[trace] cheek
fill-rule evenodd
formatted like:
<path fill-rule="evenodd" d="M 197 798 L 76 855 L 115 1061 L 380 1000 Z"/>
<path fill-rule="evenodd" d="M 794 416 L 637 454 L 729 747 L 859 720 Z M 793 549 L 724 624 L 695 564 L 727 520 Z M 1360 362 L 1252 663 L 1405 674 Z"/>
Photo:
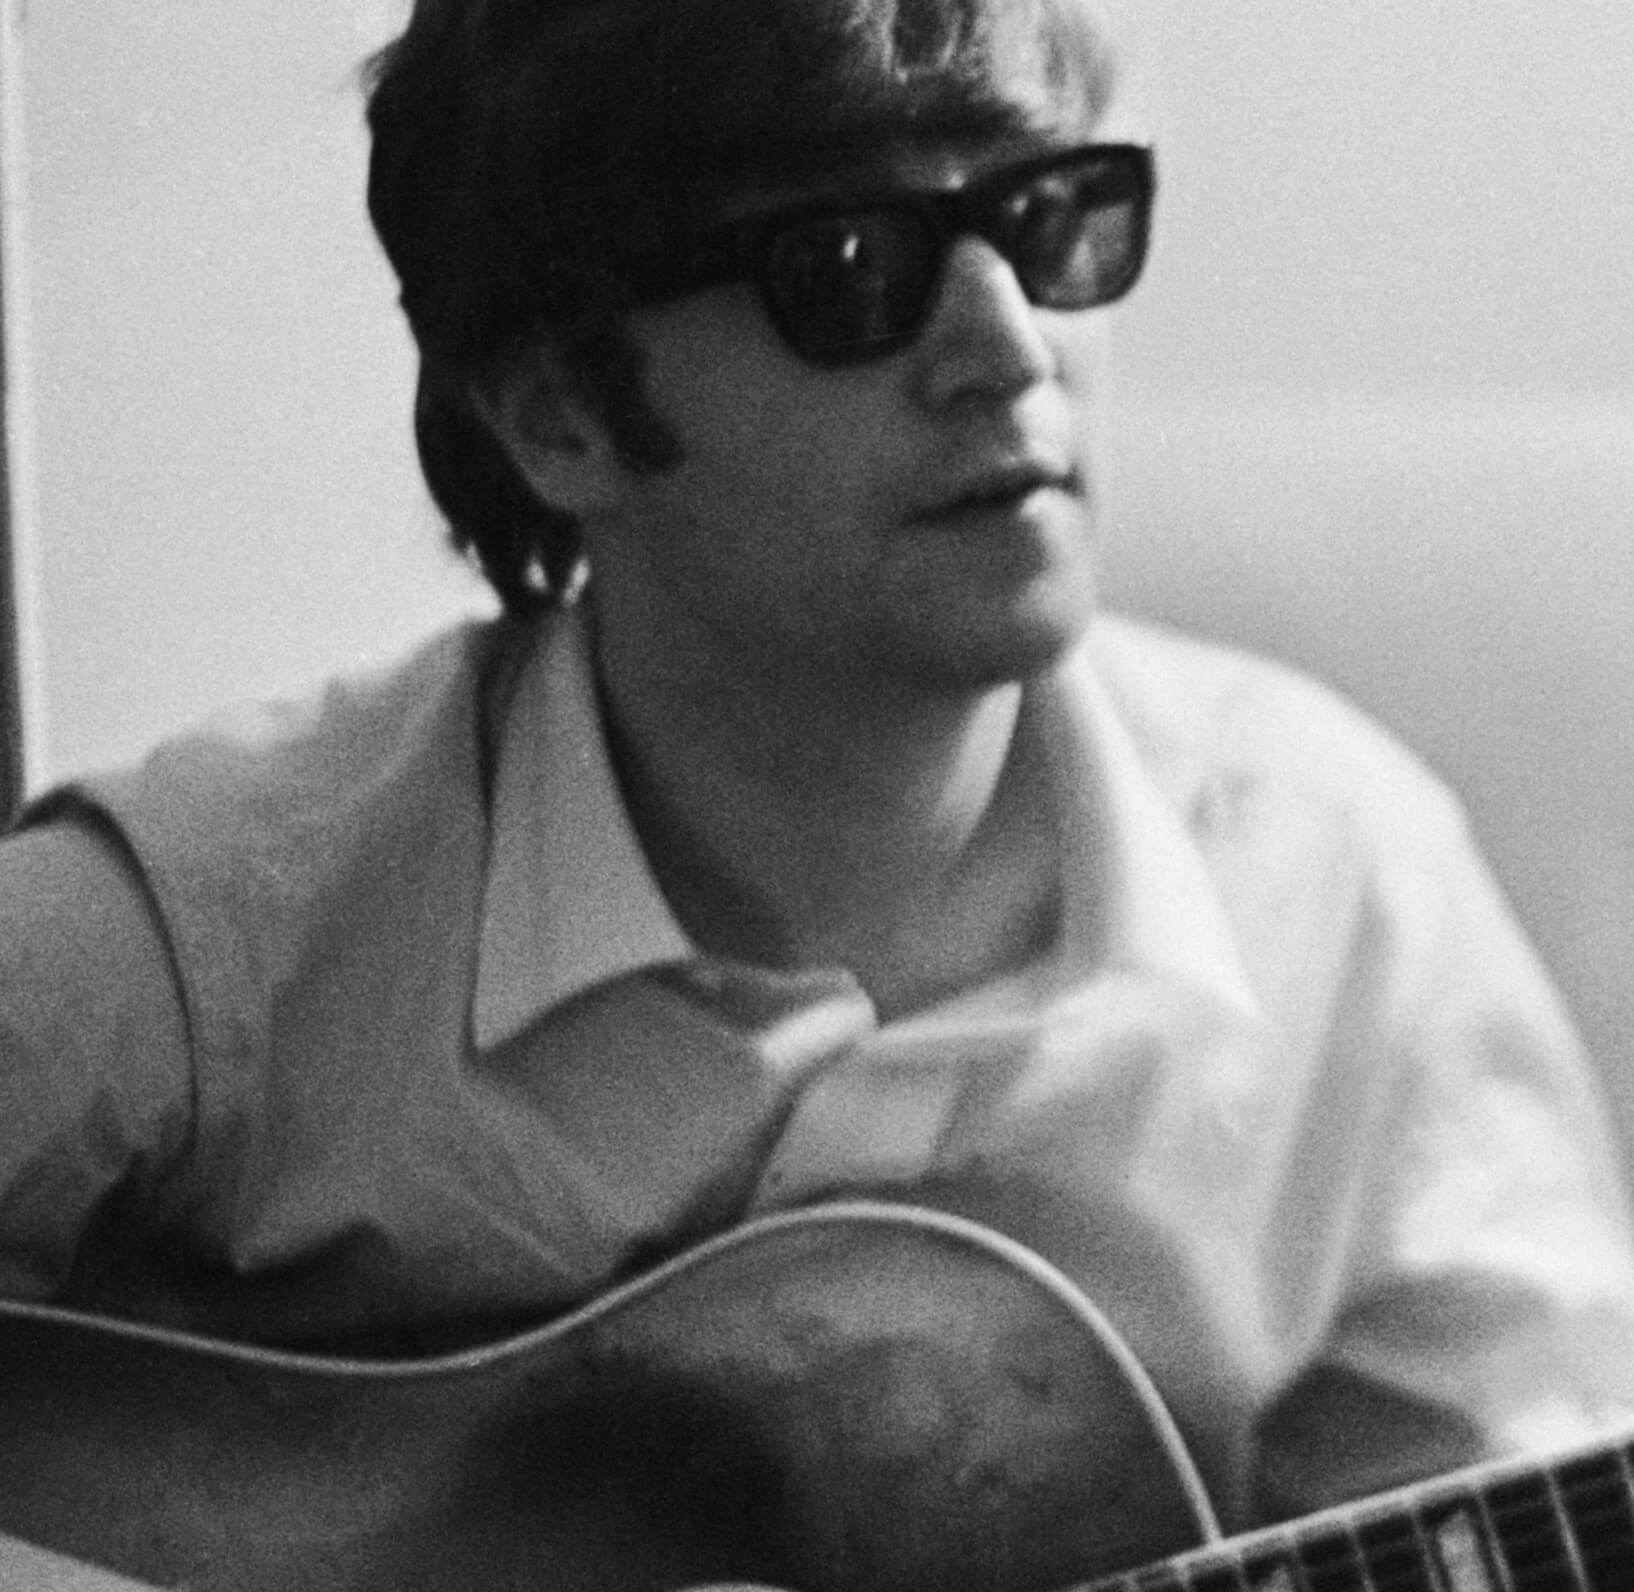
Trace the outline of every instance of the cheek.
<path fill-rule="evenodd" d="M 825 472 L 832 478 L 863 456 L 859 451 L 889 432 L 889 420 L 878 412 L 885 395 L 882 384 L 864 372 L 841 373 L 814 369 L 787 349 L 769 324 L 751 287 L 732 285 L 635 312 L 629 326 L 643 354 L 645 388 L 655 409 L 670 424 L 697 469 L 721 476 L 748 476 L 771 484 Z"/>
<path fill-rule="evenodd" d="M 1095 483 L 1101 472 L 1100 452 L 1112 428 L 1108 424 L 1112 408 L 1113 362 L 1109 324 L 1105 315 L 1092 312 L 1085 316 L 1071 318 L 1082 324 L 1065 327 L 1055 343 L 1059 384 L 1071 416 L 1072 446 L 1087 480 Z"/>
<path fill-rule="evenodd" d="M 733 559 L 776 559 L 795 564 L 830 538 L 832 523 L 855 512 L 860 472 L 845 468 L 804 405 L 780 403 L 779 395 L 762 392 L 758 403 L 739 403 L 727 411 L 712 414 L 693 410 L 679 430 L 684 452 L 680 466 L 663 490 L 673 507 L 722 545 Z"/>
<path fill-rule="evenodd" d="M 1056 353 L 1061 385 L 1077 408 L 1097 412 L 1103 407 L 1112 371 L 1112 344 L 1113 322 L 1108 311 L 1085 312 L 1061 317 L 1051 340 Z"/>

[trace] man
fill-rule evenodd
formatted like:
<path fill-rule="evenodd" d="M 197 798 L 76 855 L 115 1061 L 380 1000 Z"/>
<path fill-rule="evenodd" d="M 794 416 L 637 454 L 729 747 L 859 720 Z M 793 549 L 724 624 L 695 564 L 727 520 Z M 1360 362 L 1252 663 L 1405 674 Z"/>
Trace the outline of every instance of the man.
<path fill-rule="evenodd" d="M 1604 1425 L 1628 1405 L 1634 1291 L 1621 1194 L 1577 1043 L 1442 790 L 1400 750 L 1321 691 L 1263 664 L 1096 615 L 1100 375 L 1113 307 L 1139 276 L 1156 187 L 1152 154 L 1112 132 L 1106 41 L 1080 0 L 424 0 L 374 73 L 371 207 L 423 357 L 416 426 L 431 488 L 506 604 L 506 618 L 439 638 L 392 675 L 173 743 L 138 771 L 49 797 L 0 854 L 0 1277 L 8 1291 L 260 1340 L 331 1345 L 388 1332 L 430 1344 L 553 1313 L 747 1215 L 856 1192 L 974 1216 L 1039 1251 L 1100 1302 L 1165 1394 L 1230 1525 L 1295 1512 L 1408 1475 Z"/>

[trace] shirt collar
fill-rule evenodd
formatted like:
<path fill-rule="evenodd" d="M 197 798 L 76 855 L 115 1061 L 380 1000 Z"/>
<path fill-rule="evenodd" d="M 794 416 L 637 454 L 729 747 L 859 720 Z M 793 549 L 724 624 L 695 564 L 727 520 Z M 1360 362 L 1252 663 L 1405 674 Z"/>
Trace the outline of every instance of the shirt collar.
<path fill-rule="evenodd" d="M 1259 1007 L 1214 883 L 1181 814 L 1184 795 L 1160 790 L 1109 694 L 1089 648 L 1081 648 L 1035 692 L 1032 707 L 1041 720 L 1055 784 L 1065 892 L 1061 945 L 1062 972 L 1070 979 L 1104 967 L 1157 972 L 1212 990 L 1251 1017 L 1259 1016 Z"/>
<path fill-rule="evenodd" d="M 630 822 L 606 745 L 584 617 L 570 609 L 546 620 L 505 714 L 501 736 L 473 1016 L 474 1038 L 484 1050 L 510 1037 L 554 1006 L 605 980 L 654 965 L 697 957 L 655 883 Z M 1104 967 L 1157 970 L 1212 989 L 1252 1016 L 1258 1009 L 1212 882 L 1172 799 L 1156 787 L 1086 648 L 1030 693 L 1026 712 L 1049 750 L 1061 840 L 1065 910 L 1056 968 L 1072 980 Z"/>
<path fill-rule="evenodd" d="M 598 983 L 656 963 L 687 959 L 696 954 L 657 887 L 627 815 L 605 738 L 584 616 L 571 608 L 547 618 L 506 710 L 501 732 L 473 1014 L 474 1038 L 483 1050 L 510 1037 L 550 1008 Z"/>

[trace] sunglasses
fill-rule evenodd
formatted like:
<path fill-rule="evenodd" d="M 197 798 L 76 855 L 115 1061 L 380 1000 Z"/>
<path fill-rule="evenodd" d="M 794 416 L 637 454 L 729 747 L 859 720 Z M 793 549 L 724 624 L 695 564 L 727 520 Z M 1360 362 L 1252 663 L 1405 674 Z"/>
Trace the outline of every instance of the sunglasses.
<path fill-rule="evenodd" d="M 932 315 L 949 249 L 959 237 L 978 235 L 1005 257 L 1031 304 L 1058 310 L 1083 310 L 1113 303 L 1132 289 L 1145 263 L 1156 180 L 1152 150 L 1131 144 L 1090 144 L 1007 165 L 962 188 L 946 190 L 897 189 L 842 199 L 811 200 L 730 223 L 706 234 L 683 257 L 637 262 L 623 274 L 633 302 L 654 302 L 731 281 L 752 281 L 777 332 L 795 353 L 816 366 L 835 367 L 884 358 L 913 342 Z"/>

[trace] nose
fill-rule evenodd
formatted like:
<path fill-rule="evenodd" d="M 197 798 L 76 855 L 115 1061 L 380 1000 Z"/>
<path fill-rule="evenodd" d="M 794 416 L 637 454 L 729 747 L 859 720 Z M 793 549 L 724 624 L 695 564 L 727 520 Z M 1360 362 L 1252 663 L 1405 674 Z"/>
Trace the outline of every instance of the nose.
<path fill-rule="evenodd" d="M 956 239 L 949 250 L 932 315 L 919 340 L 921 395 L 933 405 L 1014 395 L 1055 375 L 1058 362 L 1035 311 L 1009 263 L 987 240 L 972 236 Z"/>

